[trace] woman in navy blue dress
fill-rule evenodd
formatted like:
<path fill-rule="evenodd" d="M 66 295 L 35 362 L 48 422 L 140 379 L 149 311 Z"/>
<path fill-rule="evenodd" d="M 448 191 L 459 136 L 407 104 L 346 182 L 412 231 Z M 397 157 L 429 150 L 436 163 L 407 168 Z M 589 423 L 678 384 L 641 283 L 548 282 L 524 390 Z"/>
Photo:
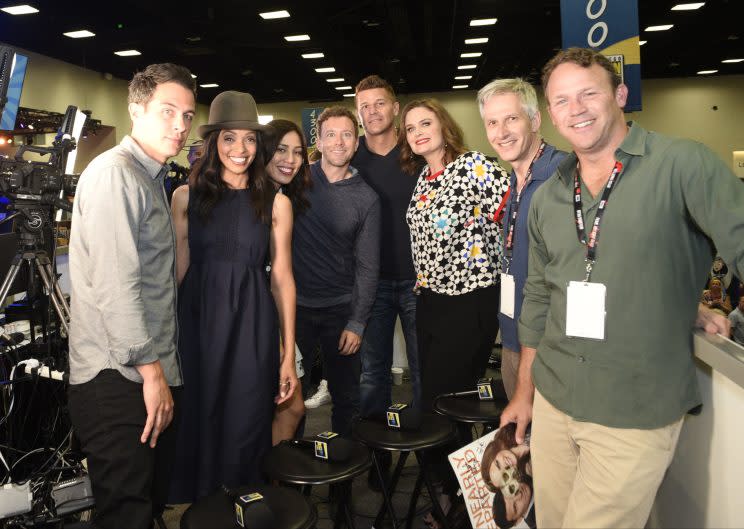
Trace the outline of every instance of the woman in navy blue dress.
<path fill-rule="evenodd" d="M 294 363 L 295 287 L 291 266 L 292 205 L 287 197 L 277 194 L 265 171 L 262 144 L 264 127 L 257 122 L 256 103 L 249 94 L 231 91 L 220 93 L 210 105 L 209 123 L 198 129 L 204 140 L 203 152 L 190 174 L 189 184 L 174 191 L 172 206 L 177 248 L 177 276 L 179 280 L 179 348 L 184 379 L 183 410 L 170 500 L 174 503 L 192 502 L 223 485 L 230 487 L 262 483 L 261 462 L 271 446 L 271 428 L 274 405 L 290 399 L 298 383 Z M 270 277 L 265 272 L 266 262 L 272 263 Z M 283 344 L 290 344 L 279 351 L 279 328 Z"/>

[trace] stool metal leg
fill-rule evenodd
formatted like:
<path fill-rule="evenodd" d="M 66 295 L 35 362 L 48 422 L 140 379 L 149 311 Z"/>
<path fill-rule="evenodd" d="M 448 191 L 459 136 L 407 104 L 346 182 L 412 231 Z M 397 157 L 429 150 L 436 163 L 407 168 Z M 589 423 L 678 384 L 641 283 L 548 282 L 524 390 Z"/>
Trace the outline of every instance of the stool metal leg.
<path fill-rule="evenodd" d="M 409 508 L 407 514 L 406 529 L 412 529 L 413 520 L 415 515 L 416 509 L 417 501 L 420 495 L 422 484 L 423 486 L 423 470 L 420 468 L 417 478 L 409 504 Z"/>
<path fill-rule="evenodd" d="M 392 504 L 392 495 L 395 490 L 404 466 L 410 452 L 400 452 L 398 461 L 395 468 L 388 488 L 388 484 L 384 483 L 382 471 L 374 451 L 372 451 L 372 457 L 377 471 L 381 486 L 381 491 L 383 495 L 383 505 L 381 505 L 372 527 L 379 528 L 384 520 L 385 510 L 387 510 L 394 528 L 397 529 L 398 523 Z"/>
<path fill-rule="evenodd" d="M 442 526 L 446 529 L 451 529 L 449 524 L 436 496 L 435 489 L 427 472 L 427 460 L 422 450 L 414 452 L 419 463 L 420 468 L 423 475 L 423 479 L 432 502 L 432 508 L 438 519 L 442 521 Z"/>

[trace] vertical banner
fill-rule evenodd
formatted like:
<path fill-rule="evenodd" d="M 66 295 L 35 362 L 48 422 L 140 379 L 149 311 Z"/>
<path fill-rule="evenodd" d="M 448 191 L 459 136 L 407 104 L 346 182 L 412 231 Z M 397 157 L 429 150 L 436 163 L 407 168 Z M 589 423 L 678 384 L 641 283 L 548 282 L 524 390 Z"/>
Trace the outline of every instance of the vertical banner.
<path fill-rule="evenodd" d="M 561 0 L 560 6 L 561 12 L 562 42 L 563 48 L 574 47 L 593 48 L 607 56 L 613 64 L 629 90 L 625 112 L 641 111 L 641 87 L 638 12 L 637 0 Z"/>
<path fill-rule="evenodd" d="M 317 107 L 315 108 L 306 108 L 302 109 L 302 128 L 310 150 L 314 150 L 317 139 L 318 132 L 317 119 L 325 107 Z"/>

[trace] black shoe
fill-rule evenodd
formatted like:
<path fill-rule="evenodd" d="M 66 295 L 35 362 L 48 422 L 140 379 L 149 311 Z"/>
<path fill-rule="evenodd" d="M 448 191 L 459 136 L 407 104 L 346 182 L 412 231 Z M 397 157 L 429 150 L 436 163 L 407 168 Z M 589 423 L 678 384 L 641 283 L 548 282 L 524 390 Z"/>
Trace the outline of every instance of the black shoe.
<path fill-rule="evenodd" d="M 390 482 L 390 469 L 392 462 L 392 455 L 389 451 L 383 450 L 377 450 L 375 454 L 381 469 L 384 480 L 386 484 Z M 374 465 L 369 469 L 367 480 L 369 489 L 375 492 L 381 492 L 382 489 L 377 471 Z"/>

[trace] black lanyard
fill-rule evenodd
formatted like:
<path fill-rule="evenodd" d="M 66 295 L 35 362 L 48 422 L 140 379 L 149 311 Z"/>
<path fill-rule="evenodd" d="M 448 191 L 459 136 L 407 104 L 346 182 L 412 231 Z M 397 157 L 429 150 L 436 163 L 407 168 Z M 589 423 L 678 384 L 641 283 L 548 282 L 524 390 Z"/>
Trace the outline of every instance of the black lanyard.
<path fill-rule="evenodd" d="M 546 144 L 543 140 L 539 147 L 531 162 L 526 175 L 524 184 L 521 191 L 518 191 L 512 194 L 509 206 L 510 212 L 506 231 L 507 235 L 505 244 L 506 272 L 508 275 L 510 267 L 513 253 L 513 247 L 515 227 L 521 201 L 521 196 L 531 179 L 534 165 L 536 161 L 542 154 L 545 148 Z"/>
<path fill-rule="evenodd" d="M 583 282 L 588 282 L 590 277 L 593 266 L 596 261 L 596 254 L 599 236 L 600 224 L 612 190 L 623 169 L 623 163 L 616 161 L 600 200 L 591 231 L 587 241 L 584 219 L 582 210 L 581 185 L 578 168 L 575 172 L 574 185 L 574 216 L 579 242 L 587 246 L 586 264 L 586 276 Z"/>

